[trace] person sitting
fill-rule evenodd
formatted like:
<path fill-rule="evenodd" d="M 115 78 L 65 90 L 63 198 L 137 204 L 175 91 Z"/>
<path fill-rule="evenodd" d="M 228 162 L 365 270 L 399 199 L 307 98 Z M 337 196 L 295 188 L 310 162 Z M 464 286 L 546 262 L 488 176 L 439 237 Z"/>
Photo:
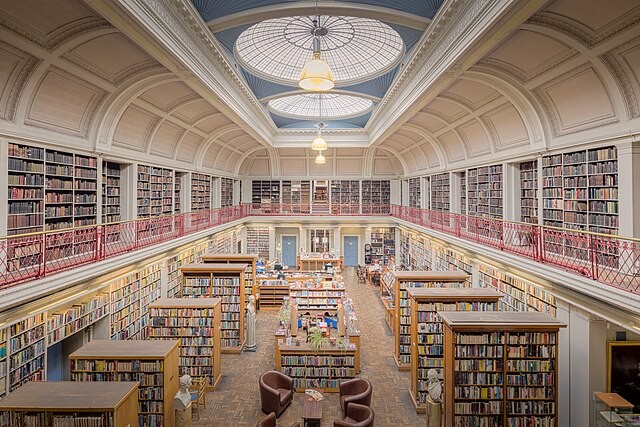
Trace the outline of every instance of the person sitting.
<path fill-rule="evenodd" d="M 380 286 L 381 276 L 379 271 L 375 271 L 372 277 L 372 284 L 377 287 L 379 287 Z"/>

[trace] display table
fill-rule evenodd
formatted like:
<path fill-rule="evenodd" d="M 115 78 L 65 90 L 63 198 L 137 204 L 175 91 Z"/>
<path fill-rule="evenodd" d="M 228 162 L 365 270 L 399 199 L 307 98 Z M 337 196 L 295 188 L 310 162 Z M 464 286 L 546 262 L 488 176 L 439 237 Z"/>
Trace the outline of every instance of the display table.
<path fill-rule="evenodd" d="M 300 271 L 325 271 L 325 264 L 330 264 L 335 268 L 341 267 L 342 263 L 340 258 L 300 258 L 298 263 Z"/>

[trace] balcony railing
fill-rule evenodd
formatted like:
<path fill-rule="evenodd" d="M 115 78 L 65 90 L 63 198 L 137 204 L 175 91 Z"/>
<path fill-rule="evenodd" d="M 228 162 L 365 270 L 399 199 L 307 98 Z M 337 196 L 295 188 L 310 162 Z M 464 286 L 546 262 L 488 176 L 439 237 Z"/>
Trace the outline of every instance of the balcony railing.
<path fill-rule="evenodd" d="M 635 239 L 542 226 L 392 205 L 332 205 L 270 204 L 241 205 L 225 208 L 102 225 L 0 238 L 0 289 L 101 260 L 174 239 L 249 216 L 327 216 L 331 215 L 354 216 L 391 216 L 453 236 L 515 254 L 537 262 L 557 266 L 602 283 L 640 295 L 640 239 Z"/>

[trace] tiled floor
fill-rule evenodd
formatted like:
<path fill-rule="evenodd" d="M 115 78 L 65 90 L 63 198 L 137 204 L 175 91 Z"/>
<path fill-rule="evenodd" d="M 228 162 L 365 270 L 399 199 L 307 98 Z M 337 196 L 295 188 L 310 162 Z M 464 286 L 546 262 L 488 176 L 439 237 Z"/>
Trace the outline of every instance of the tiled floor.
<path fill-rule="evenodd" d="M 409 372 L 398 372 L 393 359 L 393 336 L 385 323 L 383 308 L 376 289 L 370 285 L 357 284 L 354 269 L 346 269 L 345 280 L 348 293 L 353 299 L 360 326 L 362 350 L 361 363 L 362 371 L 361 376 L 370 380 L 373 386 L 373 396 L 371 406 L 375 413 L 375 426 L 424 426 L 426 422 L 424 415 L 417 415 L 411 402 L 408 390 L 409 384 Z M 258 382 L 259 375 L 263 372 L 274 368 L 274 333 L 277 326 L 276 311 L 259 311 L 257 317 L 258 352 L 254 353 L 244 353 L 237 355 L 222 355 L 222 378 L 216 391 L 207 395 L 207 409 L 201 412 L 200 421 L 194 421 L 194 426 L 253 426 L 265 415 L 261 412 Z M 333 420 L 341 417 L 337 393 L 324 393 L 322 427 L 333 426 Z M 296 421 L 302 422 L 301 414 L 303 394 L 297 393 L 292 404 L 278 420 L 279 424 L 286 426 Z"/>

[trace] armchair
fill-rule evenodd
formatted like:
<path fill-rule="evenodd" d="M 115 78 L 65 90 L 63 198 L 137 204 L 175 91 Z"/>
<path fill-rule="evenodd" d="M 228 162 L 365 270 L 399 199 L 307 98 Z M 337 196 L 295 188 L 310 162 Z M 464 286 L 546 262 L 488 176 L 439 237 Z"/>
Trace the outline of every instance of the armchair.
<path fill-rule="evenodd" d="M 374 420 L 374 413 L 372 409 L 367 406 L 352 402 L 348 405 L 346 418 L 339 420 L 334 420 L 334 427 L 372 427 Z"/>
<path fill-rule="evenodd" d="M 340 389 L 340 405 L 344 415 L 347 413 L 348 405 L 352 403 L 356 403 L 361 405 L 370 406 L 372 391 L 372 385 L 367 379 L 361 378 L 356 378 L 351 380 L 341 382 Z"/>
<path fill-rule="evenodd" d="M 256 424 L 256 427 L 277 427 L 276 420 L 276 415 L 273 411 L 270 414 L 265 417 Z M 296 421 L 296 423 L 290 425 L 289 427 L 300 427 L 300 423 Z"/>
<path fill-rule="evenodd" d="M 286 375 L 278 371 L 267 371 L 260 376 L 259 380 L 261 403 L 262 411 L 267 414 L 274 412 L 277 418 L 282 413 L 293 400 L 293 380 Z"/>

